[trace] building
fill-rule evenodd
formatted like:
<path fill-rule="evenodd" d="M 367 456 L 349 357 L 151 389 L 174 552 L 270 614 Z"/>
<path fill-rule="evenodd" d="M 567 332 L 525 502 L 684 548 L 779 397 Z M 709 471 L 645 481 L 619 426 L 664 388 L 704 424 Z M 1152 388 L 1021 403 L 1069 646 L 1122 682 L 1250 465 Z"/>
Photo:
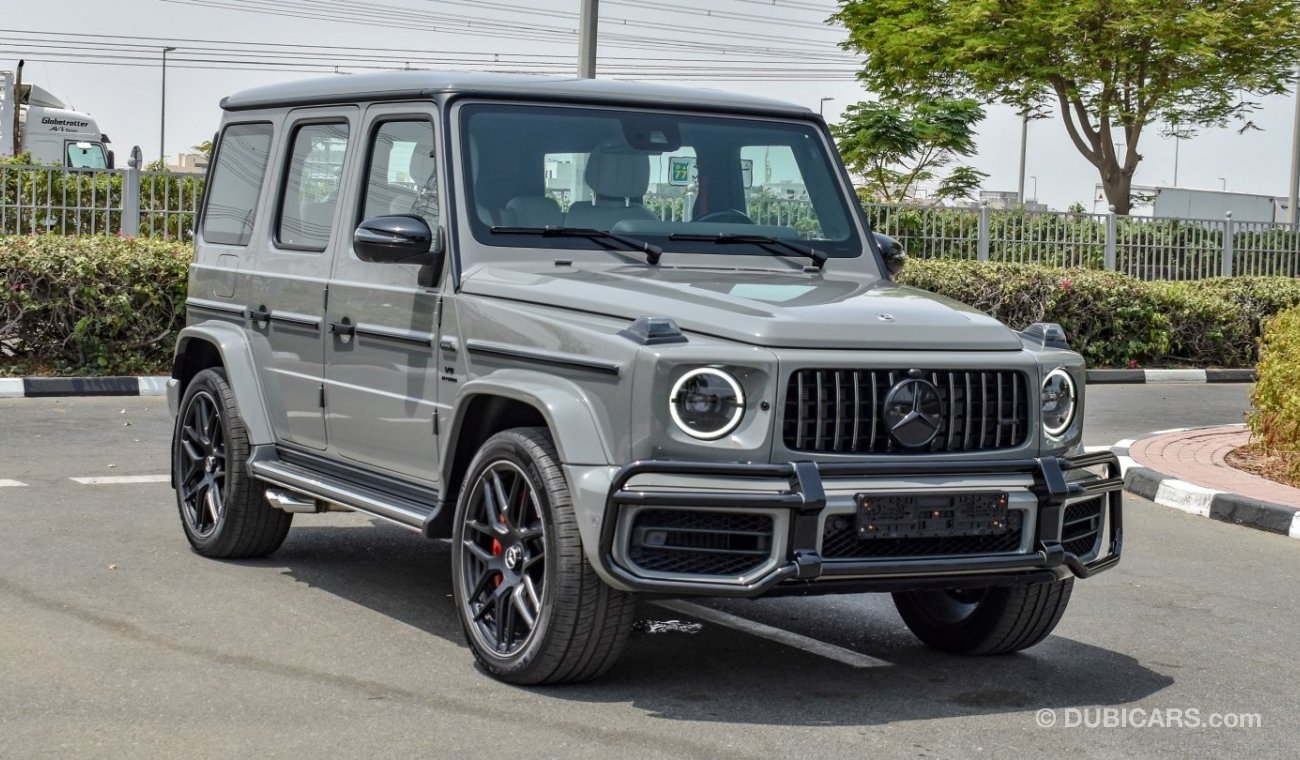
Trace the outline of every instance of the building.
<path fill-rule="evenodd" d="M 205 174 L 210 160 L 206 155 L 198 153 L 178 153 L 175 158 L 175 162 L 167 165 L 167 169 L 172 172 L 182 174 Z"/>

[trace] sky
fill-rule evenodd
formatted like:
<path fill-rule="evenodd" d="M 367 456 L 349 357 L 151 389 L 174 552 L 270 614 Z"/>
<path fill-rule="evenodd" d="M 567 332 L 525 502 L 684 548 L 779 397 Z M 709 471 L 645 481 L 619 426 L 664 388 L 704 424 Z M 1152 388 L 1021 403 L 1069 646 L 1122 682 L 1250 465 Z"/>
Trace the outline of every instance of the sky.
<path fill-rule="evenodd" d="M 212 136 L 220 119 L 220 97 L 259 84 L 388 67 L 546 71 L 562 75 L 576 72 L 578 0 L 112 0 L 43 0 L 26 3 L 0 21 L 0 69 L 11 69 L 19 57 L 28 59 L 25 76 L 98 120 L 123 163 L 132 145 L 140 145 L 147 162 L 158 156 L 162 46 L 173 46 L 167 69 L 166 154 L 173 156 Z M 860 59 L 838 48 L 844 30 L 824 23 L 837 4 L 828 0 L 602 0 L 597 75 L 748 93 L 786 100 L 824 111 L 831 122 L 852 102 L 875 99 L 853 78 Z M 1295 101 L 1291 95 L 1268 98 L 1251 120 L 1263 131 L 1206 130 L 1179 145 L 1178 186 L 1286 196 Z M 1026 195 L 1060 210 L 1077 201 L 1093 209 L 1097 172 L 1074 149 L 1058 116 L 1030 124 L 1026 176 Z M 1009 108 L 992 106 L 979 128 L 978 154 L 967 161 L 988 175 L 984 190 L 1016 190 L 1020 143 L 1020 120 Z M 1152 129 L 1143 139 L 1136 185 L 1173 184 L 1175 143 Z"/>

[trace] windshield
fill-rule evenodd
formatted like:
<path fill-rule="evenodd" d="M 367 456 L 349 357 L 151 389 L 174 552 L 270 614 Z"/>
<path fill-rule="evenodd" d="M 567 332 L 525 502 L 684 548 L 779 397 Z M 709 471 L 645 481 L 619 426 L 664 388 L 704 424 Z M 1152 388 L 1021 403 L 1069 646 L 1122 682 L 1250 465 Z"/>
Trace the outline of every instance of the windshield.
<path fill-rule="evenodd" d="M 463 141 L 469 147 L 464 176 L 474 237 L 484 245 L 550 249 L 624 249 L 610 237 L 529 235 L 525 230 L 551 227 L 606 231 L 653 244 L 667 253 L 723 253 L 755 256 L 790 255 L 791 251 L 756 244 L 753 238 L 773 238 L 808 246 L 831 257 L 857 257 L 864 251 L 819 129 L 810 123 L 735 116 L 683 114 L 630 109 L 524 105 L 469 104 L 462 111 Z"/>
<path fill-rule="evenodd" d="M 107 168 L 107 162 L 103 146 L 99 143 L 77 142 L 68 142 L 67 147 L 67 166 L 71 168 L 102 169 Z"/>

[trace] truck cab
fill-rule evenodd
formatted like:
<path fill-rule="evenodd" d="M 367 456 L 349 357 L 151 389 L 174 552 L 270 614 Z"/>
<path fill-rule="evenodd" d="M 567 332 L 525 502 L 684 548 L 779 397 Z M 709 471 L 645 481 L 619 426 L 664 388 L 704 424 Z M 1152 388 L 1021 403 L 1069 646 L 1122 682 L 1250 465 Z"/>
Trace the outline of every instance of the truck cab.
<path fill-rule="evenodd" d="M 109 140 L 93 117 L 88 114 L 69 109 L 65 103 L 45 89 L 34 84 L 20 83 L 13 72 L 0 71 L 0 155 L 17 155 L 27 151 L 35 164 L 54 164 L 75 169 L 114 169 L 114 156 L 108 146 Z"/>

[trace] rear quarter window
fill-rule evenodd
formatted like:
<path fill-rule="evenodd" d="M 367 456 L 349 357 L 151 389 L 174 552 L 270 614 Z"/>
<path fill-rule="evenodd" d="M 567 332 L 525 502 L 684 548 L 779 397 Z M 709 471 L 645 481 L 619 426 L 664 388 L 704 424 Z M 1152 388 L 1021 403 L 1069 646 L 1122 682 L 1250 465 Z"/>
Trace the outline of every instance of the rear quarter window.
<path fill-rule="evenodd" d="M 273 131 L 271 123 L 230 124 L 223 132 L 219 141 L 210 179 L 202 223 L 202 237 L 205 242 L 226 245 L 247 246 L 251 238 L 268 161 Z"/>

